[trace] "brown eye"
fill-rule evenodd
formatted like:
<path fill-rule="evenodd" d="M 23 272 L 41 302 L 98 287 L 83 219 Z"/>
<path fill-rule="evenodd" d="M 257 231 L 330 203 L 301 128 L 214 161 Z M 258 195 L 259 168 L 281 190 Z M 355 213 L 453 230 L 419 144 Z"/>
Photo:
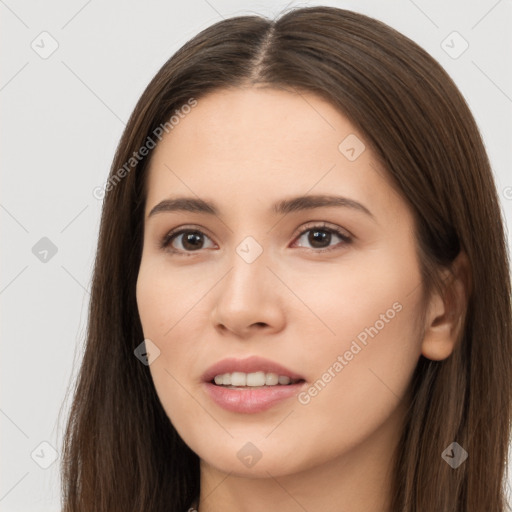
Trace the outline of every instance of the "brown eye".
<path fill-rule="evenodd" d="M 174 252 L 193 252 L 204 248 L 205 239 L 209 239 L 205 234 L 198 230 L 188 229 L 181 229 L 181 230 L 167 234 L 164 238 L 161 245 L 161 249 L 168 249 Z M 176 247 L 174 244 L 175 240 L 182 247 Z"/>
<path fill-rule="evenodd" d="M 342 241 L 337 244 L 338 245 L 346 245 L 352 241 L 351 237 L 343 233 L 339 230 L 335 228 L 329 228 L 324 225 L 310 227 L 302 231 L 297 240 L 305 239 L 312 249 L 320 249 L 314 252 L 321 252 L 330 250 L 336 248 L 336 245 L 332 246 L 331 247 L 331 242 L 337 238 Z"/>

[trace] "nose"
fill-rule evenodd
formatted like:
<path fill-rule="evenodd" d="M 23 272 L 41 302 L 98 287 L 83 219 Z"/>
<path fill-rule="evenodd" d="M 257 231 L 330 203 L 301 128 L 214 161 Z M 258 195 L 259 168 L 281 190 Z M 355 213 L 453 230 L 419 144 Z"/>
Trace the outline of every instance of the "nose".
<path fill-rule="evenodd" d="M 245 339 L 251 336 L 278 332 L 283 328 L 285 320 L 284 309 L 284 292 L 282 284 L 276 276 L 269 268 L 267 258 L 263 254 L 250 264 L 235 252 L 230 261 L 231 267 L 225 276 L 215 288 L 217 293 L 213 296 L 214 306 L 212 310 L 212 322 L 215 328 L 223 334 L 230 333 Z"/>

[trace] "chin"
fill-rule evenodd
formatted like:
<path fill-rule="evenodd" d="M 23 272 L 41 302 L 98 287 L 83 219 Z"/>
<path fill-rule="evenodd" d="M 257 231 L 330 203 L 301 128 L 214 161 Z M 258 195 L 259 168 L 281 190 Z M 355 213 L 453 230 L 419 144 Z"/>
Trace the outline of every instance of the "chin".
<path fill-rule="evenodd" d="M 263 457 L 251 467 L 247 467 L 237 459 L 236 461 L 231 457 L 224 457 L 220 460 L 216 457 L 205 459 L 201 457 L 201 461 L 215 468 L 220 472 L 227 473 L 231 476 L 247 478 L 259 478 L 280 477 L 292 474 L 307 468 L 298 468 L 287 463 L 283 465 L 283 459 L 279 460 L 280 458 L 279 454 L 275 454 L 270 460 L 263 460 Z"/>
<path fill-rule="evenodd" d="M 265 442 L 264 439 L 254 442 L 236 439 L 232 439 L 222 444 L 218 442 L 218 450 L 212 451 L 212 446 L 204 446 L 197 450 L 193 448 L 200 458 L 201 462 L 211 466 L 222 472 L 241 477 L 261 478 L 280 477 L 300 472 L 309 469 L 323 462 L 317 459 L 319 454 L 312 460 L 304 449 L 299 443 L 295 445 L 285 445 L 283 439 L 276 438 L 274 443 Z"/>

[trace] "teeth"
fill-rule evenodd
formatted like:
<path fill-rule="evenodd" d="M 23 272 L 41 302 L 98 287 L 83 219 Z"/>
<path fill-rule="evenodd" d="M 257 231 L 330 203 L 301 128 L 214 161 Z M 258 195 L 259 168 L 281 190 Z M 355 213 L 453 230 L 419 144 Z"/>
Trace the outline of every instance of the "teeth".
<path fill-rule="evenodd" d="M 249 386 L 262 386 L 266 384 L 266 376 L 265 372 L 259 371 L 260 372 L 251 373 L 247 374 L 246 379 L 246 385 Z"/>
<path fill-rule="evenodd" d="M 267 373 L 265 377 L 265 385 L 276 385 L 278 384 L 278 380 L 279 378 L 277 374 L 273 373 Z"/>
<path fill-rule="evenodd" d="M 245 373 L 239 372 L 232 372 L 230 381 L 231 380 L 230 384 L 233 386 L 246 386 L 247 376 Z M 223 378 L 223 383 L 225 383 L 224 380 Z"/>
<path fill-rule="evenodd" d="M 284 385 L 290 384 L 291 380 L 289 377 L 285 376 L 279 376 L 278 380 L 279 384 Z"/>
<path fill-rule="evenodd" d="M 255 387 L 281 385 L 287 385 L 296 382 L 287 376 L 280 376 L 275 373 L 266 373 L 262 371 L 250 373 L 237 372 L 215 375 L 214 382 L 218 385 L 240 387 Z"/>

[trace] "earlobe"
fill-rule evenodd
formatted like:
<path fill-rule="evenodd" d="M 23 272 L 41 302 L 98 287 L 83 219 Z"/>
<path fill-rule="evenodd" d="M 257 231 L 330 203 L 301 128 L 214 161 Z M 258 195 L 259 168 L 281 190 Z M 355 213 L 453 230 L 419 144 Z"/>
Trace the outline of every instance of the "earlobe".
<path fill-rule="evenodd" d="M 444 286 L 442 295 L 435 291 L 429 301 L 425 322 L 424 336 L 422 341 L 421 352 L 424 357 L 435 361 L 443 360 L 451 355 L 460 337 L 462 336 L 469 296 L 471 291 L 470 264 L 466 254 L 462 250 L 452 264 L 452 272 L 446 270 L 443 275 Z"/>

